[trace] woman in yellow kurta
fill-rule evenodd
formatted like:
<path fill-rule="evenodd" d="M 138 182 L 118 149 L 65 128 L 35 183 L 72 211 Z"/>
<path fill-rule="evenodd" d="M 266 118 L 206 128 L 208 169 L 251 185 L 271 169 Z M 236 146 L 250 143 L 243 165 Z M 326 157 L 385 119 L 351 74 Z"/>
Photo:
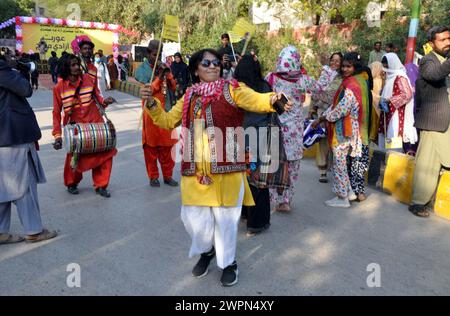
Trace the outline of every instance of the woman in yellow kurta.
<path fill-rule="evenodd" d="M 181 217 L 186 228 L 192 239 L 190 257 L 201 254 L 201 258 L 192 271 L 195 277 L 201 277 L 207 274 L 209 264 L 213 257 L 217 255 L 217 264 L 223 271 L 221 282 L 224 286 L 236 285 L 238 272 L 235 259 L 238 227 L 242 205 L 252 206 L 254 203 L 246 176 L 245 152 L 242 125 L 245 111 L 260 112 L 273 112 L 272 105 L 282 96 L 272 93 L 260 94 L 240 83 L 221 79 L 222 68 L 220 55 L 214 50 L 206 49 L 195 53 L 191 58 L 189 67 L 194 84 L 169 112 L 162 111 L 158 104 L 159 100 L 152 98 L 151 88 L 147 87 L 141 90 L 143 98 L 148 100 L 145 110 L 155 124 L 163 128 L 172 129 L 182 124 L 182 159 L 181 168 L 182 172 L 181 187 L 182 202 Z M 289 110 L 291 105 L 289 101 L 285 108 Z"/>

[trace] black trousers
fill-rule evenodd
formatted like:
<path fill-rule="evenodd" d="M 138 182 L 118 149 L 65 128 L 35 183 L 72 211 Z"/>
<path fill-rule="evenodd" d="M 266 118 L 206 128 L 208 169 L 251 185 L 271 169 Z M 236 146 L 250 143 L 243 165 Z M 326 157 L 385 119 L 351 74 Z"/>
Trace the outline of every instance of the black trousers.
<path fill-rule="evenodd" d="M 254 232 L 259 232 L 266 229 L 270 226 L 270 196 L 268 188 L 260 189 L 250 185 L 250 188 L 252 192 L 253 198 L 255 202 L 255 206 L 242 206 L 242 217 L 247 218 L 247 230 Z"/>
<path fill-rule="evenodd" d="M 37 89 L 38 85 L 38 78 L 34 77 L 31 77 L 31 81 L 32 87 L 36 87 Z"/>

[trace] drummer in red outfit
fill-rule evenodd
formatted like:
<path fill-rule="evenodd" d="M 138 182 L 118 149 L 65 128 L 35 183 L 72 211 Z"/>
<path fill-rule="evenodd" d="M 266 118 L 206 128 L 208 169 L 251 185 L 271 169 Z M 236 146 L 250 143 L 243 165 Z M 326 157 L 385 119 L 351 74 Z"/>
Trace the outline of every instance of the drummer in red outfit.
<path fill-rule="evenodd" d="M 63 79 L 53 88 L 54 107 L 53 108 L 53 131 L 52 133 L 55 138 L 54 148 L 58 150 L 62 148 L 62 143 L 61 112 L 63 112 L 63 127 L 71 122 L 80 123 L 103 123 L 104 121 L 97 107 L 94 96 L 104 108 L 115 101 L 110 97 L 105 99 L 101 96 L 95 80 L 88 74 L 82 74 L 80 58 L 72 54 L 68 54 L 60 60 L 58 67 L 59 76 Z M 91 169 L 96 193 L 106 197 L 110 197 L 110 192 L 106 189 L 109 183 L 112 166 L 112 159 L 117 153 L 116 148 L 105 152 L 89 154 L 80 154 L 76 168 L 72 170 L 71 166 L 72 154 L 67 154 L 64 169 L 64 183 L 68 188 L 68 192 L 72 194 L 79 194 L 78 185 L 82 178 L 82 173 Z"/>
<path fill-rule="evenodd" d="M 94 64 L 92 60 L 94 53 L 94 48 L 95 46 L 93 42 L 87 39 L 86 39 L 82 41 L 78 44 L 78 45 L 80 49 L 79 53 L 79 57 L 81 61 L 81 69 L 83 74 L 89 74 L 92 79 L 96 81 L 97 79 L 97 69 Z"/>

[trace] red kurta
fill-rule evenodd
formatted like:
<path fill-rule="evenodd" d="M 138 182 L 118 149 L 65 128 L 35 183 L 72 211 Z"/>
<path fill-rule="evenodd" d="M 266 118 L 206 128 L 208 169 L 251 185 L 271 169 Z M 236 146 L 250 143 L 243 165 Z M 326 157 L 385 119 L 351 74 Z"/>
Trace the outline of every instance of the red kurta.
<path fill-rule="evenodd" d="M 178 135 L 174 134 L 174 138 L 172 138 L 172 130 L 168 130 L 160 128 L 154 124 L 150 116 L 148 115 L 143 115 L 143 123 L 142 140 L 143 144 L 152 147 L 171 147 L 178 142 Z M 163 82 L 157 76 L 153 82 L 151 86 L 153 91 L 153 96 L 161 102 L 161 106 L 164 110 L 165 101 L 165 97 L 163 93 Z M 167 88 L 174 92 L 176 88 L 176 82 L 171 73 L 167 74 Z M 142 101 L 142 106 L 144 105 L 144 101 Z"/>
<path fill-rule="evenodd" d="M 89 74 L 83 74 L 81 78 L 73 85 L 69 80 L 61 81 L 54 87 L 53 92 L 54 105 L 53 106 L 53 131 L 52 133 L 55 138 L 61 137 L 62 133 L 61 122 L 61 112 L 64 112 L 63 119 L 63 127 L 70 122 L 83 123 L 100 123 L 104 122 L 93 97 L 94 94 L 102 105 L 104 101 L 99 91 L 96 83 Z M 117 154 L 117 150 L 114 149 L 106 152 L 90 154 L 85 154 L 79 155 L 79 161 L 76 170 L 78 172 L 83 172 L 98 167 Z M 77 98 L 75 97 L 76 89 L 80 85 L 80 92 Z M 68 154 L 68 158 L 71 158 L 71 154 Z"/>

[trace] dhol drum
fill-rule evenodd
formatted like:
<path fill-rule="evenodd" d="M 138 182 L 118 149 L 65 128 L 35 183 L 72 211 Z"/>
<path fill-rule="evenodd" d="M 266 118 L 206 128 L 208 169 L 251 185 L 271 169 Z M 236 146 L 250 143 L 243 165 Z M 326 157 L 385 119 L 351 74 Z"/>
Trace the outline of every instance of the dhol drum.
<path fill-rule="evenodd" d="M 64 128 L 64 144 L 67 152 L 72 153 L 84 154 L 104 152 L 116 148 L 116 131 L 114 125 L 109 121 L 105 123 L 83 123 L 67 124 Z"/>

